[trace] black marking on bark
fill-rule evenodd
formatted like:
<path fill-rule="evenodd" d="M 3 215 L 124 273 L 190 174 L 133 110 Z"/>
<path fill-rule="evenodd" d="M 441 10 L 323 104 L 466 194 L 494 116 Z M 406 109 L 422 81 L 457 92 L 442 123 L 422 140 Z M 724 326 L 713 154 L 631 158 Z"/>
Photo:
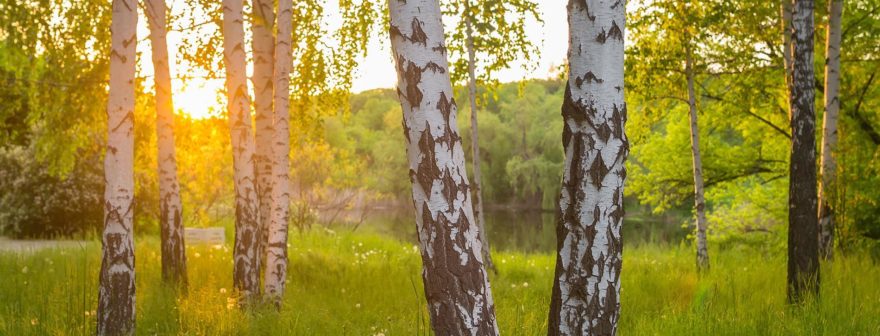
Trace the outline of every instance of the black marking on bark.
<path fill-rule="evenodd" d="M 441 67 L 441 66 L 434 62 L 428 62 L 422 70 L 424 71 L 427 70 L 431 70 L 435 72 L 436 73 L 441 73 L 441 74 L 445 73 L 445 69 Z"/>
<path fill-rule="evenodd" d="M 454 102 L 450 102 L 450 101 L 446 96 L 445 92 L 441 91 L 440 96 L 438 100 L 436 108 L 440 111 L 446 123 L 450 123 L 450 118 Z"/>
<path fill-rule="evenodd" d="M 414 43 L 418 43 L 422 44 L 426 46 L 427 44 L 427 36 L 422 27 L 422 23 L 418 19 L 414 17 L 412 23 L 412 34 L 409 39 Z"/>
<path fill-rule="evenodd" d="M 433 50 L 431 51 L 440 52 L 445 55 L 447 54 L 447 48 L 443 43 L 439 43 L 439 44 L 431 49 Z"/>
<path fill-rule="evenodd" d="M 602 158 L 601 153 L 599 153 L 593 161 L 593 162 L 589 169 L 589 174 L 593 185 L 599 187 L 607 174 L 609 170 L 606 166 Z"/>
<path fill-rule="evenodd" d="M 412 142 L 411 141 L 410 135 L 411 129 L 407 123 L 405 119 L 403 119 L 402 122 L 402 126 L 404 134 L 405 140 L 406 140 L 408 144 Z M 401 92 L 398 88 L 398 94 L 400 98 L 401 98 L 405 97 L 401 94 Z"/>
<path fill-rule="evenodd" d="M 607 37 L 608 38 L 615 39 L 622 42 L 624 38 L 622 29 L 617 25 L 616 21 L 612 20 L 612 26 L 608 32 Z"/>
<path fill-rule="evenodd" d="M 598 127 L 596 128 L 596 132 L 599 137 L 603 142 L 607 143 L 612 133 L 612 130 L 608 123 L 603 123 Z"/>
<path fill-rule="evenodd" d="M 435 140 L 430 130 L 430 126 L 426 121 L 426 126 L 422 133 L 418 145 L 423 155 L 418 165 L 416 173 L 416 180 L 421 186 L 426 195 L 430 195 L 433 182 L 441 176 L 441 172 L 436 163 Z"/>
<path fill-rule="evenodd" d="M 403 73 L 406 84 L 406 99 L 413 108 L 419 108 L 423 97 L 423 94 L 418 85 L 421 81 L 422 69 L 413 63 L 406 60 L 407 65 L 406 69 Z"/>
<path fill-rule="evenodd" d="M 602 83 L 605 81 L 604 80 L 597 78 L 597 77 L 592 71 L 588 71 L 583 77 L 577 77 L 576 80 L 576 85 L 578 88 L 582 88 L 582 85 L 585 81 L 587 84 L 596 83 Z"/>

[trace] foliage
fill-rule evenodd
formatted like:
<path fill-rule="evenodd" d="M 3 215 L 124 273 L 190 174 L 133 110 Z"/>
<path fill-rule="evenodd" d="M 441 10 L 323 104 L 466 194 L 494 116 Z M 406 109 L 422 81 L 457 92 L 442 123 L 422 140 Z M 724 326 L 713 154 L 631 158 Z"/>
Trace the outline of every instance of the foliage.
<path fill-rule="evenodd" d="M 779 2 L 714 0 L 705 2 L 655 1 L 638 3 L 629 11 L 628 24 L 631 43 L 626 52 L 628 103 L 631 109 L 628 131 L 632 144 L 628 189 L 659 212 L 688 204 L 693 193 L 684 65 L 685 54 L 690 48 L 695 61 L 697 101 L 700 119 L 700 132 L 710 225 L 710 237 L 724 240 L 737 235 L 768 231 L 785 233 L 775 226 L 785 223 L 789 149 L 788 102 L 782 66 L 782 33 Z M 843 106 L 840 135 L 843 139 L 841 147 L 841 185 L 850 193 L 839 193 L 842 210 L 855 212 L 841 213 L 843 223 L 838 234 L 849 245 L 860 232 L 870 232 L 878 227 L 871 214 L 876 212 L 875 178 L 868 178 L 876 165 L 876 150 L 880 136 L 874 141 L 871 136 L 877 128 L 878 115 L 865 108 L 880 101 L 876 85 L 871 86 L 871 78 L 878 68 L 876 38 L 880 20 L 880 6 L 873 1 L 853 1 L 846 4 L 844 19 L 843 58 L 841 92 Z M 817 83 L 822 83 L 824 39 L 816 39 Z M 816 26 L 825 29 L 823 12 L 819 10 Z M 862 178 L 847 180 L 846 171 L 858 172 Z M 822 112 L 821 90 L 817 94 L 816 111 Z M 846 160 L 847 155 L 859 158 Z"/>
<path fill-rule="evenodd" d="M 488 203 L 514 203 L 537 199 L 537 203 L 529 206 L 551 208 L 558 190 L 562 159 L 560 133 L 562 119 L 557 115 L 561 104 L 561 87 L 559 82 L 532 80 L 522 84 L 502 84 L 497 90 L 498 99 L 489 100 L 483 112 L 479 114 L 482 164 L 484 180 L 484 195 Z M 374 90 L 355 95 L 351 99 L 351 116 L 339 115 L 325 120 L 327 142 L 333 147 L 351 152 L 365 164 L 359 178 L 363 187 L 383 194 L 404 198 L 409 192 L 409 181 L 399 178 L 408 172 L 403 136 L 400 128 L 401 120 L 400 107 L 392 90 Z M 458 118 L 460 132 L 466 144 L 470 142 L 470 108 L 464 107 L 458 111 L 463 114 Z M 469 162 L 471 153 L 467 150 L 466 157 Z"/>
<path fill-rule="evenodd" d="M 448 50 L 451 67 L 450 77 L 454 85 L 466 86 L 468 79 L 468 36 L 472 37 L 475 56 L 475 67 L 477 86 L 489 89 L 488 94 L 500 83 L 494 76 L 496 72 L 510 68 L 515 65 L 519 65 L 525 70 L 530 70 L 534 67 L 532 63 L 539 54 L 539 50 L 526 31 L 526 22 L 543 23 L 537 3 L 531 0 L 500 1 L 496 0 L 451 0 L 441 2 L 444 16 L 454 18 L 456 23 L 447 31 L 446 44 Z M 472 31 L 468 32 L 468 20 Z"/>
<path fill-rule="evenodd" d="M 189 295 L 181 297 L 160 282 L 160 258 L 157 238 L 145 237 L 137 240 L 138 334 L 190 334 L 201 335 L 246 334 L 325 335 L 398 335 L 429 334 L 428 314 L 422 287 L 420 256 L 414 245 L 372 235 L 313 231 L 291 235 L 289 284 L 280 312 L 270 309 L 244 313 L 235 307 L 231 276 L 231 246 L 187 246 L 190 286 Z M 783 249 L 718 248 L 712 271 L 699 277 L 695 270 L 690 248 L 648 245 L 625 248 L 621 304 L 628 312 L 620 316 L 620 334 L 632 335 L 869 335 L 880 333 L 880 287 L 880 267 L 862 250 L 823 265 L 822 295 L 827 298 L 798 308 L 785 303 L 785 254 Z M 100 261 L 100 242 L 93 241 L 80 248 L 53 249 L 23 254 L 0 253 L 0 298 L 0 335 L 50 334 L 61 335 L 93 333 L 98 274 L 93 271 Z M 554 256 L 548 252 L 531 254 L 495 252 L 499 274 L 491 279 L 499 326 L 503 334 L 534 335 L 546 333 L 548 301 L 552 283 Z"/>
<path fill-rule="evenodd" d="M 59 177 L 51 174 L 46 166 L 37 161 L 32 148 L 13 147 L 0 150 L 0 190 L 4 190 L 0 197 L 0 234 L 15 237 L 42 238 L 88 234 L 96 232 L 103 221 L 103 177 L 98 169 L 101 165 L 96 154 L 87 159 L 81 159 L 68 177 Z"/>
<path fill-rule="evenodd" d="M 96 0 L 78 1 L 43 0 L 35 1 L 1 0 L 0 5 L 0 74 L 0 88 L 5 96 L 17 97 L 0 109 L 0 122 L 5 123 L 0 129 L 14 128 L 20 142 L 23 132 L 29 132 L 28 141 L 33 143 L 33 153 L 40 161 L 48 164 L 49 172 L 57 176 L 64 176 L 72 170 L 83 150 L 91 147 L 94 142 L 103 140 L 105 133 L 105 105 L 110 36 L 110 2 Z M 12 126 L 6 124 L 7 119 L 13 122 Z"/>

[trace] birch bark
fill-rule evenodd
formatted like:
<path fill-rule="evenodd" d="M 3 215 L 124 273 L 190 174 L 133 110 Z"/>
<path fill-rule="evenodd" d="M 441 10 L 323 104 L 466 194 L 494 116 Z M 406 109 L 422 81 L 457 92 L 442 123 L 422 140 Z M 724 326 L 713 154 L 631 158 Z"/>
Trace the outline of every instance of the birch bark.
<path fill-rule="evenodd" d="M 453 96 L 448 70 L 448 64 L 439 4 L 436 0 L 389 0 L 391 45 L 398 76 L 398 94 L 403 112 L 403 122 L 412 187 L 412 194 L 423 265 L 424 286 L 432 328 L 436 335 L 498 335 L 493 302 L 487 274 L 482 257 L 479 230 L 475 222 L 465 164 L 464 153 L 456 123 L 457 109 Z"/>
<path fill-rule="evenodd" d="M 235 201 L 236 207 L 235 242 L 233 257 L 233 283 L 243 304 L 251 304 L 259 293 L 259 241 L 260 237 L 258 208 L 254 177 L 254 141 L 252 136 L 250 103 L 248 94 L 244 45 L 243 16 L 243 0 L 223 0 L 223 35 L 224 59 L 226 71 L 226 88 L 228 115 L 233 153 Z"/>
<path fill-rule="evenodd" d="M 565 155 L 563 178 L 558 207 L 557 239 L 558 251 L 549 318 L 549 335 L 616 335 L 620 306 L 620 280 L 622 249 L 620 230 L 624 214 L 623 189 L 626 173 L 625 166 L 629 145 L 624 129 L 626 117 L 626 107 L 624 99 L 624 40 L 625 6 L 622 0 L 570 0 L 568 4 L 569 40 L 569 73 L 562 111 L 564 121 L 563 140 Z"/>
<path fill-rule="evenodd" d="M 819 205 L 819 253 L 825 259 L 831 259 L 833 255 L 833 241 L 835 225 L 833 204 L 836 176 L 836 165 L 835 153 L 838 141 L 837 128 L 840 106 L 839 96 L 840 72 L 841 21 L 843 6 L 843 0 L 830 0 L 829 5 L 829 19 L 826 40 L 825 74 L 824 95 L 825 112 L 823 118 L 822 154 L 820 166 Z"/>
<path fill-rule="evenodd" d="M 477 222 L 483 246 L 482 251 L 483 259 L 488 270 L 497 271 L 491 258 L 490 247 L 486 228 L 484 211 L 483 207 L 480 156 L 478 127 L 476 98 L 475 49 L 474 43 L 470 9 L 470 2 L 466 0 L 465 5 L 466 14 L 464 18 L 466 26 L 467 39 L 466 44 L 468 55 L 468 78 L 469 100 L 471 112 L 471 135 L 472 140 L 471 144 L 473 157 L 473 171 L 474 217 Z"/>
<path fill-rule="evenodd" d="M 164 0 L 145 0 L 145 10 L 150 32 L 155 85 L 158 158 L 158 171 L 160 195 L 160 228 L 161 234 L 162 272 L 163 280 L 181 286 L 185 291 L 187 284 L 185 245 L 182 221 L 182 206 L 179 191 L 175 153 L 174 123 L 172 89 L 168 56 L 166 18 L 167 7 Z"/>
<path fill-rule="evenodd" d="M 265 293 L 274 304 L 279 308 L 284 293 L 288 264 L 287 240 L 288 232 L 289 204 L 289 154 L 290 150 L 289 139 L 289 93 L 290 79 L 289 75 L 292 64 L 291 54 L 292 24 L 292 0 L 278 0 L 277 34 L 275 47 L 274 84 L 274 130 L 273 153 L 272 204 L 268 237 L 265 282 Z"/>
<path fill-rule="evenodd" d="M 699 141 L 699 132 L 695 90 L 694 85 L 694 78 L 693 59 L 690 48 L 686 49 L 686 71 L 687 81 L 690 124 L 692 157 L 695 194 L 694 194 L 696 218 L 697 266 L 698 271 L 707 271 L 710 266 L 707 243 L 707 221 L 705 211 L 704 184 L 702 169 L 702 165 Z"/>
<path fill-rule="evenodd" d="M 131 0 L 112 0 L 112 8 L 109 94 L 107 109 L 108 134 L 104 165 L 105 182 L 104 203 L 104 228 L 102 236 L 103 253 L 100 273 L 97 315 L 97 335 L 133 335 L 135 330 L 135 260 L 133 242 L 133 203 L 134 189 L 133 166 L 133 116 L 135 105 L 135 89 L 134 85 L 136 54 L 137 1 Z"/>
<path fill-rule="evenodd" d="M 813 48 L 814 25 L 813 20 L 814 4 L 813 0 L 794 0 L 792 19 L 792 48 L 791 115 L 792 142 L 790 164 L 789 210 L 788 255 L 788 300 L 794 303 L 801 302 L 808 296 L 818 296 L 819 283 L 817 196 L 814 91 Z"/>
<path fill-rule="evenodd" d="M 260 253 L 258 262 L 262 265 L 266 258 L 269 226 L 271 220 L 273 167 L 272 149 L 274 136 L 273 95 L 274 49 L 275 39 L 273 35 L 274 11 L 274 0 L 253 0 L 252 40 L 253 60 L 253 74 L 252 81 L 254 89 L 255 131 L 255 153 L 254 158 L 257 193 L 259 204 L 260 239 L 258 249 Z"/>

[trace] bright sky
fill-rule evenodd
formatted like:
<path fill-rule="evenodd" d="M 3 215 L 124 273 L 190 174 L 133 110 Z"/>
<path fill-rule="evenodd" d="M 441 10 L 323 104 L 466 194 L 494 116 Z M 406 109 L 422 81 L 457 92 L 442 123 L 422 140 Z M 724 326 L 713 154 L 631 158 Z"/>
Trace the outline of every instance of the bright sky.
<path fill-rule="evenodd" d="M 554 74 L 553 70 L 563 63 L 567 50 L 567 27 L 565 3 L 560 1 L 546 1 L 538 0 L 540 11 L 545 25 L 534 22 L 527 22 L 527 31 L 531 39 L 538 45 L 541 52 L 534 71 L 528 73 L 518 64 L 510 69 L 497 73 L 497 78 L 502 82 L 515 81 L 526 78 L 547 78 Z M 375 31 L 371 40 L 367 56 L 359 61 L 354 77 L 352 91 L 357 92 L 379 88 L 392 88 L 396 86 L 396 77 L 387 32 L 383 31 Z M 181 80 L 173 80 L 174 101 L 176 108 L 195 118 L 203 118 L 222 115 L 224 108 L 224 100 L 218 100 L 218 91 L 223 87 L 223 80 L 190 79 L 185 86 Z M 151 76 L 153 72 L 146 19 L 141 18 L 139 22 L 138 34 L 139 40 L 137 48 L 142 57 L 139 66 L 139 76 Z M 174 79 L 184 73 L 196 76 L 205 75 L 194 69 L 183 69 L 178 65 L 176 52 L 181 41 L 181 33 L 172 31 L 168 35 L 169 52 L 172 76 Z M 327 15 L 326 20 L 329 29 L 333 29 L 339 25 L 341 19 L 334 9 L 336 0 L 328 0 L 326 11 Z M 176 14 L 186 6 L 182 0 L 170 0 L 169 5 Z M 455 22 L 444 17 L 445 24 L 449 26 Z M 145 84 L 151 88 L 153 80 L 147 80 Z"/>

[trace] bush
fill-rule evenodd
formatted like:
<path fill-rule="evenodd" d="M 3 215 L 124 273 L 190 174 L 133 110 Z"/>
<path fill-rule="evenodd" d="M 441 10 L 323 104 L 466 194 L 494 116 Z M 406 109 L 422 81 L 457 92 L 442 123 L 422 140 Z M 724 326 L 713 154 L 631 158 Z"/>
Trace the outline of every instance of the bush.
<path fill-rule="evenodd" d="M 100 160 L 97 155 L 79 160 L 73 170 L 65 177 L 52 176 L 46 165 L 37 161 L 33 152 L 25 147 L 0 148 L 0 191 L 0 230 L 0 234 L 11 236 L 17 238 L 29 238 L 61 236 L 94 232 L 101 227 L 103 216 L 102 200 L 103 182 Z"/>

